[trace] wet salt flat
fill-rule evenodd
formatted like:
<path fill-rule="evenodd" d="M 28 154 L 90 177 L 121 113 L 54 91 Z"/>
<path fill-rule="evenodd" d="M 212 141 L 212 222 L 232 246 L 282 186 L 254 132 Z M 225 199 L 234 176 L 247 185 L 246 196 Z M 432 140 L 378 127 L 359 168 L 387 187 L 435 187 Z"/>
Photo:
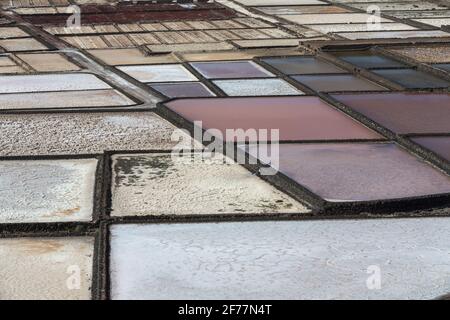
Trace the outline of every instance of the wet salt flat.
<path fill-rule="evenodd" d="M 150 87 L 169 98 L 192 97 L 202 97 L 215 96 L 215 94 L 207 87 L 203 84 L 198 82 L 193 82 L 191 83 L 170 83 L 154 84 L 150 85 Z"/>
<path fill-rule="evenodd" d="M 61 54 L 49 53 L 34 53 L 30 54 L 19 54 L 16 56 L 29 65 L 37 71 L 44 72 L 69 71 L 75 71 L 81 69 L 73 63 L 69 61 L 63 56 Z"/>
<path fill-rule="evenodd" d="M 0 39 L 0 47 L 4 49 L 6 51 L 17 52 L 21 52 L 39 50 L 45 50 L 49 49 L 43 44 L 37 40 L 36 40 L 32 38 L 24 38 L 20 39 Z"/>
<path fill-rule="evenodd" d="M 327 92 L 340 91 L 383 91 L 387 89 L 372 82 L 366 80 L 352 75 L 328 75 L 324 76 L 318 75 L 298 75 L 296 76 L 292 76 L 292 78 L 316 91 L 323 91 Z"/>
<path fill-rule="evenodd" d="M 277 1 L 269 0 L 236 0 L 236 2 L 248 6 L 262 6 L 266 5 L 268 6 L 277 4 L 278 5 L 319 5 L 324 4 L 324 2 L 319 0 L 281 0 Z"/>
<path fill-rule="evenodd" d="M 240 80 L 217 80 L 213 82 L 229 96 L 266 96 L 281 95 L 279 96 L 288 95 L 301 95 L 304 93 L 290 84 L 283 80 L 277 79 L 260 79 L 256 80 L 248 79 L 244 79 Z"/>

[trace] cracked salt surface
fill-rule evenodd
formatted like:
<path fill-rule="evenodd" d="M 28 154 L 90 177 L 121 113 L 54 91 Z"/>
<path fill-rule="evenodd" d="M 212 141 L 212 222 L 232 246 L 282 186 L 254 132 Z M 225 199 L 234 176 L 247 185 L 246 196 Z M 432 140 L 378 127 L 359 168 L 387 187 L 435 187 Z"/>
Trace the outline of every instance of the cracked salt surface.
<path fill-rule="evenodd" d="M 95 179 L 97 159 L 78 159 L 76 160 L 45 160 L 23 161 L 0 161 L 0 223 L 52 222 L 83 221 L 90 221 L 92 217 Z"/>
<path fill-rule="evenodd" d="M 431 299 L 450 292 L 450 218 L 428 218 L 424 219 L 336 220 L 276 222 L 206 223 L 196 224 L 141 224 L 113 225 L 111 229 L 111 298 L 116 299 Z M 370 281 L 380 274 L 381 288 Z M 369 274 L 368 270 L 379 270 L 377 274 Z"/>
<path fill-rule="evenodd" d="M 111 89 L 110 86 L 92 74 L 75 74 L 52 74 L 30 75 L 6 76 L 0 76 L 0 93 L 18 93 L 31 92 L 54 91 L 94 90 L 95 89 Z"/>

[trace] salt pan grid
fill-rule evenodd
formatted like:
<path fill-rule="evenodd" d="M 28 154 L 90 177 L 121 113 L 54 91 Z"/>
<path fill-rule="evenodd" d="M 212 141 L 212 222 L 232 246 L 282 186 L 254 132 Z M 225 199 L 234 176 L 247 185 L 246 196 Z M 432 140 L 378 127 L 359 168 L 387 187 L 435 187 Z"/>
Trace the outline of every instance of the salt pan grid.
<path fill-rule="evenodd" d="M 426 1 L 377 1 L 384 15 L 376 32 L 365 24 L 371 18 L 366 1 L 272 0 L 238 0 L 228 3 L 175 3 L 76 1 L 11 1 L 1 4 L 1 12 L 12 12 L 0 24 L 0 153 L 0 299 L 359 299 L 434 299 L 450 292 L 447 280 L 449 249 L 442 245 L 448 234 L 450 200 L 449 53 L 449 7 Z M 242 139 L 218 135 L 217 143 L 236 150 L 233 158 L 204 159 L 202 149 L 212 141 L 195 141 L 196 121 L 200 120 L 204 129 L 280 130 L 279 163 L 273 163 L 256 143 L 272 139 L 258 136 L 245 146 Z M 367 265 L 379 265 L 391 285 L 380 290 L 366 290 Z M 65 27 L 69 14 L 66 9 L 73 2 L 81 5 L 83 15 L 81 28 Z M 75 265 L 81 273 L 80 290 L 72 290 L 66 285 L 67 271 Z M 252 162 L 238 165 L 239 155 Z M 272 165 L 275 175 L 261 174 Z M 172 150 L 183 150 L 182 156 L 173 157 Z M 382 249 L 372 249 L 375 241 Z"/>

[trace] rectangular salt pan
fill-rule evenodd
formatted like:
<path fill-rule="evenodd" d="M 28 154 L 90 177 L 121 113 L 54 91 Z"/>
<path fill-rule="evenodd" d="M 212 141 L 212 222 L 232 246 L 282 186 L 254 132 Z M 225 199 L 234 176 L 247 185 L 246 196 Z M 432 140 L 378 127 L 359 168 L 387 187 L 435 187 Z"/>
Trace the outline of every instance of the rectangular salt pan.
<path fill-rule="evenodd" d="M 92 74 L 77 74 L 51 74 L 29 75 L 5 76 L 0 76 L 0 93 L 20 93 L 31 92 L 54 91 L 94 90 L 95 89 L 110 89 L 110 86 Z"/>
<path fill-rule="evenodd" d="M 448 282 L 441 277 L 449 272 L 448 260 L 450 235 L 450 220 L 446 218 L 427 219 L 335 220 L 276 222 L 213 223 L 191 224 L 140 224 L 114 225 L 111 229 L 111 254 L 110 259 L 111 299 L 324 299 L 432 299 L 449 292 Z M 380 271 L 383 280 L 381 290 L 368 290 L 367 280 L 375 268 Z"/>

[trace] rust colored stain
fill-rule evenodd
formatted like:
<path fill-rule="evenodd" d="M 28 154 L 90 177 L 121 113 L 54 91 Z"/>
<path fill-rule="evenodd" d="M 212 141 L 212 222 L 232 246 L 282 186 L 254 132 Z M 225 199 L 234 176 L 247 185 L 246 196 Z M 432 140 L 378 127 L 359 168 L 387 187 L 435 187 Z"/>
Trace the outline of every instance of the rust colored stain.
<path fill-rule="evenodd" d="M 129 23 L 143 21 L 157 21 L 180 20 L 211 19 L 226 19 L 236 17 L 236 13 L 232 10 L 215 3 L 197 3 L 193 8 L 185 8 L 177 4 L 119 4 L 115 6 L 109 5 L 89 5 L 81 6 L 81 11 L 83 14 L 82 21 L 83 25 L 97 23 Z M 72 14 L 42 14 L 40 15 L 26 15 L 22 16 L 24 20 L 33 24 L 40 25 L 65 25 L 67 20 Z"/>
<path fill-rule="evenodd" d="M 32 239 L 21 239 L 21 241 L 16 244 L 17 250 L 23 251 L 30 254 L 48 254 L 57 251 L 61 249 L 63 245 L 61 242 L 52 240 L 44 240 L 36 241 Z"/>

